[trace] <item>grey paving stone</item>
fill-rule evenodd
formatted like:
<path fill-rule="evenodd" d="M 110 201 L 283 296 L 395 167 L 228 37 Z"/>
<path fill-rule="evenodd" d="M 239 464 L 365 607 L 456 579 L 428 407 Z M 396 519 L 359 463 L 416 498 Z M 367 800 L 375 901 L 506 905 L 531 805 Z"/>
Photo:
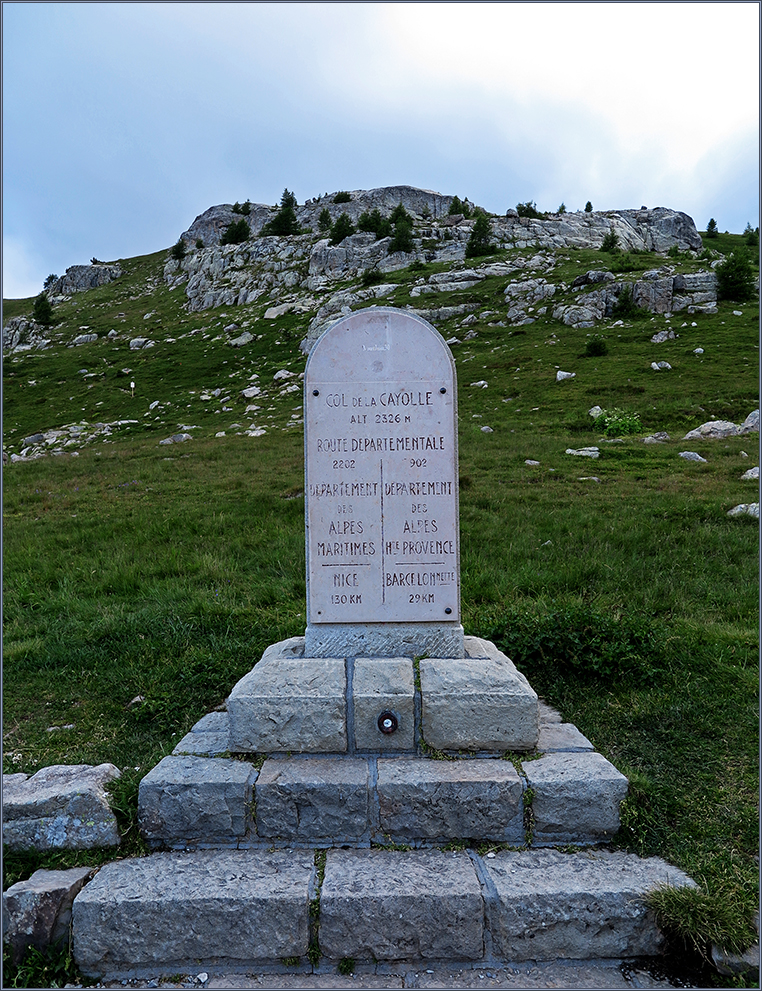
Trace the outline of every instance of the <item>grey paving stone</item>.
<path fill-rule="evenodd" d="M 194 756 L 167 756 L 139 782 L 138 817 L 141 831 L 147 840 L 171 846 L 214 843 L 233 844 L 245 835 L 257 772 L 252 764 L 245 761 Z"/>
<path fill-rule="evenodd" d="M 68 941 L 73 899 L 87 881 L 95 872 L 95 868 L 79 867 L 66 870 L 38 869 L 29 879 L 17 882 L 9 887 L 2 895 L 3 923 L 3 939 L 10 944 L 14 962 L 19 963 L 28 945 L 42 950 L 58 940 Z"/>
<path fill-rule="evenodd" d="M 320 943 L 322 952 L 334 961 L 347 956 L 357 960 L 480 959 L 483 955 L 483 899 L 474 866 L 465 852 L 422 851 L 396 852 L 377 850 L 330 850 L 328 854 L 321 899 Z"/>
<path fill-rule="evenodd" d="M 42 769 L 32 776 L 22 778 L 18 775 L 3 776 L 3 841 L 11 849 L 30 849 L 43 850 L 64 848 L 77 849 L 120 845 L 120 838 L 115 817 L 109 806 L 105 785 L 121 776 L 114 764 L 106 763 L 99 765 L 53 765 Z"/>
<path fill-rule="evenodd" d="M 227 702 L 230 721 L 230 748 L 232 752 L 345 752 L 347 747 L 346 704 L 346 672 L 344 659 L 304 659 L 297 656 L 299 637 L 270 646 L 259 663 L 235 685 Z"/>
<path fill-rule="evenodd" d="M 522 784 L 513 764 L 499 759 L 479 759 L 444 761 L 402 757 L 378 760 L 378 791 L 381 832 L 397 839 L 485 839 L 517 843 L 524 843 Z"/>
<path fill-rule="evenodd" d="M 489 903 L 488 916 L 495 954 L 507 960 L 552 960 L 557 958 L 578 959 L 645 956 L 659 953 L 663 938 L 644 899 L 646 893 L 659 885 L 694 886 L 687 875 L 658 858 L 642 859 L 630 854 L 600 851 L 566 854 L 552 849 L 519 852 L 505 851 L 481 860 L 498 897 Z"/>
<path fill-rule="evenodd" d="M 305 757 L 296 759 L 278 758 L 265 761 L 256 784 L 256 830 L 259 837 L 309 841 L 332 838 L 337 842 L 359 841 L 369 831 L 369 762 L 362 758 Z"/>
<path fill-rule="evenodd" d="M 194 755 L 216 756 L 230 751 L 230 744 L 228 732 L 197 732 L 192 730 L 184 736 L 173 750 L 173 755 L 189 754 Z"/>
<path fill-rule="evenodd" d="M 198 733 L 204 732 L 229 734 L 229 716 L 227 711 L 213 711 L 208 713 L 204 716 L 192 727 L 191 732 Z"/>
<path fill-rule="evenodd" d="M 559 752 L 581 752 L 595 750 L 592 744 L 572 723 L 541 722 L 539 728 L 539 737 L 537 745 L 537 750 L 544 753 Z"/>
<path fill-rule="evenodd" d="M 354 709 L 354 727 L 355 747 L 360 750 L 413 750 L 415 745 L 414 732 L 414 680 L 412 659 L 399 657 L 395 658 L 359 658 L 355 659 L 352 690 Z M 388 710 L 392 712 L 398 720 L 398 727 L 392 734 L 383 734 L 377 725 L 381 713 Z"/>
<path fill-rule="evenodd" d="M 580 753 L 551 753 L 537 760 L 523 762 L 522 766 L 533 793 L 532 811 L 534 819 L 533 845 L 569 842 L 598 842 L 616 833 L 620 826 L 619 808 L 627 793 L 628 785 L 627 778 L 598 752 Z"/>
<path fill-rule="evenodd" d="M 73 909 L 74 958 L 80 970 L 87 976 L 136 975 L 179 972 L 197 974 L 199 960 L 216 967 L 305 955 L 308 947 L 309 903 L 314 867 L 312 851 L 226 851 L 208 850 L 191 853 L 166 853 L 107 863 L 75 899 Z"/>
<path fill-rule="evenodd" d="M 429 658 L 420 661 L 423 736 L 426 743 L 439 750 L 529 750 L 536 746 L 538 738 L 538 698 L 524 676 L 519 673 L 509 658 L 488 641 L 466 636 L 466 657 L 460 660 Z"/>

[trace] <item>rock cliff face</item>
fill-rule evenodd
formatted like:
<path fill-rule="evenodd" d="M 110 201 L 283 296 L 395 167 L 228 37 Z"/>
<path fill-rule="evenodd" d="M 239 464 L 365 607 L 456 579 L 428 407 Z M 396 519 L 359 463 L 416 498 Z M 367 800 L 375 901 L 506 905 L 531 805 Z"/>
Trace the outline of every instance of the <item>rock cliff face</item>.
<path fill-rule="evenodd" d="M 58 278 L 48 289 L 48 295 L 51 299 L 90 289 L 107 284 L 121 276 L 122 272 L 120 265 L 91 264 L 87 265 L 70 266 L 66 271 L 65 275 Z"/>

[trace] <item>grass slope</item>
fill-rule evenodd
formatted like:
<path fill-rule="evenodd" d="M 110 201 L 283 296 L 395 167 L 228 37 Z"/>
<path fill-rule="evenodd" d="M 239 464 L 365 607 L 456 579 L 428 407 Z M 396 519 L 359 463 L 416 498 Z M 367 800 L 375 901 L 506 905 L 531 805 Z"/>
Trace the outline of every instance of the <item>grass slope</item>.
<path fill-rule="evenodd" d="M 755 462 L 758 436 L 683 443 L 682 434 L 713 416 L 739 422 L 758 405 L 758 306 L 721 303 L 717 315 L 672 316 L 678 339 L 655 346 L 649 337 L 668 323 L 661 317 L 602 323 L 595 331 L 572 330 L 547 315 L 522 328 L 499 327 L 507 279 L 491 277 L 468 291 L 410 298 L 410 288 L 430 267 L 390 274 L 399 287 L 387 302 L 418 307 L 477 303 L 476 338 L 454 346 L 459 381 L 462 595 L 465 630 L 500 642 L 538 689 L 632 780 L 617 844 L 642 854 L 660 854 L 688 871 L 701 884 L 700 902 L 662 908 L 666 925 L 703 949 L 709 939 L 738 947 L 751 942 L 757 886 L 757 522 L 726 516 L 731 506 L 756 499 L 754 485 L 739 478 Z M 33 772 L 46 764 L 113 761 L 124 773 L 114 791 L 130 852 L 142 851 L 135 823 L 137 782 L 202 714 L 221 703 L 270 642 L 303 632 L 305 622 L 302 392 L 272 378 L 278 369 L 304 370 L 298 346 L 311 314 L 264 320 L 267 303 L 188 314 L 181 288 L 169 290 L 161 279 L 165 251 L 122 261 L 123 278 L 60 304 L 51 348 L 12 355 L 4 361 L 4 446 L 13 451 L 33 432 L 75 423 L 138 421 L 63 454 L 14 465 L 4 473 L 4 770 Z M 594 404 L 640 414 L 642 434 L 606 444 L 587 411 Z M 95 863 L 102 853 L 7 856 L 6 885 L 43 864 Z M 599 252 L 565 251 L 547 280 L 557 282 L 613 261 Z M 620 256 L 612 265 L 632 274 L 665 261 L 657 256 Z M 230 348 L 224 327 L 234 320 L 256 336 L 242 349 Z M 602 334 L 609 354 L 584 357 L 590 333 Z M 597 444 L 602 452 L 597 461 L 569 456 L 564 450 Z M 101 336 L 91 344 L 72 348 L 70 342 L 83 326 Z M 184 425 L 195 439 L 180 445 L 158 445 Z M 664 445 L 643 445 L 643 435 L 661 429 L 674 438 Z M 256 374 L 264 393 L 253 401 L 239 395 Z M 439 325 L 444 337 L 463 336 L 456 317 Z M 131 352 L 129 338 L 148 335 L 156 347 Z M 6 316 L 31 311 L 31 300 L 6 303 Z M 707 464 L 689 463 L 677 456 L 685 448 L 701 453 Z M 670 373 L 654 373 L 649 363 L 665 358 L 673 367 Z M 700 266 L 686 257 L 670 260 L 683 272 Z M 577 372 L 573 381 L 555 382 L 557 368 Z M 743 239 L 723 234 L 721 250 L 731 250 Z M 248 427 L 265 428 L 262 436 L 245 436 Z"/>

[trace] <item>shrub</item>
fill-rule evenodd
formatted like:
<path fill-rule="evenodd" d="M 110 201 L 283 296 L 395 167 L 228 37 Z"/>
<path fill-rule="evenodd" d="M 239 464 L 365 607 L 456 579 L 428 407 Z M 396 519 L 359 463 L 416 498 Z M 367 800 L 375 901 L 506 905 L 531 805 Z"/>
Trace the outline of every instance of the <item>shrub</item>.
<path fill-rule="evenodd" d="M 247 199 L 240 209 L 241 214 L 246 216 L 250 215 L 251 209 L 251 202 Z"/>
<path fill-rule="evenodd" d="M 678 258 L 682 255 L 681 254 L 679 248 L 677 244 L 673 244 L 667 251 L 667 257 Z"/>
<path fill-rule="evenodd" d="M 45 327 L 50 326 L 53 321 L 53 308 L 44 290 L 35 299 L 33 310 L 33 316 L 35 321 Z"/>
<path fill-rule="evenodd" d="M 557 608 L 545 614 L 535 615 L 524 612 L 518 613 L 491 632 L 489 638 L 499 646 L 530 679 L 537 675 L 544 681 L 564 676 L 595 680 L 615 677 L 642 683 L 649 681 L 658 673 L 665 654 L 665 640 L 662 633 L 649 621 L 641 617 L 598 612 L 584 604 Z"/>
<path fill-rule="evenodd" d="M 722 300 L 731 300 L 739 302 L 743 302 L 753 298 L 755 294 L 754 274 L 747 252 L 743 249 L 737 249 L 730 254 L 716 269 L 718 288 L 718 298 Z"/>
<path fill-rule="evenodd" d="M 408 271 L 413 272 L 421 272 L 425 270 L 426 266 L 424 262 L 420 259 L 414 259 L 408 267 Z"/>
<path fill-rule="evenodd" d="M 54 274 L 50 274 L 44 281 L 44 289 L 46 290 L 50 288 L 58 279 L 58 275 Z"/>
<path fill-rule="evenodd" d="M 585 355 L 588 357 L 596 357 L 608 355 L 608 348 L 605 340 L 601 336 L 596 334 L 587 340 L 585 350 Z"/>
<path fill-rule="evenodd" d="M 420 216 L 424 219 L 429 219 L 431 216 L 431 210 L 428 204 L 424 204 L 420 212 Z"/>
<path fill-rule="evenodd" d="M 285 188 L 281 198 L 280 205 L 281 210 L 289 207 L 293 210 L 295 210 L 297 203 L 296 197 L 292 192 Z"/>
<path fill-rule="evenodd" d="M 203 249 L 204 245 L 204 243 L 202 239 L 201 238 L 197 238 L 195 244 L 196 248 L 199 249 Z"/>
<path fill-rule="evenodd" d="M 385 237 L 392 236 L 393 232 L 391 220 L 383 217 L 377 208 L 370 212 L 363 212 L 358 219 L 358 228 L 363 231 L 375 234 L 377 240 Z M 408 216 L 403 208 L 406 217 Z"/>
<path fill-rule="evenodd" d="M 759 243 L 759 229 L 753 229 L 750 223 L 747 223 L 744 233 L 746 244 L 750 247 L 757 247 Z"/>
<path fill-rule="evenodd" d="M 478 210 L 476 217 L 465 251 L 465 256 L 469 258 L 492 253 L 494 251 L 494 247 L 490 242 L 491 229 L 489 220 L 484 212 Z"/>
<path fill-rule="evenodd" d="M 604 410 L 596 420 L 596 425 L 603 427 L 604 435 L 608 437 L 623 436 L 640 433 L 642 429 L 640 417 L 638 413 L 615 408 L 611 410 Z"/>
<path fill-rule="evenodd" d="M 536 203 L 533 201 L 528 201 L 524 203 L 518 203 L 516 206 L 516 210 L 519 216 L 534 219 L 543 219 L 544 215 L 536 209 Z"/>
<path fill-rule="evenodd" d="M 223 233 L 220 239 L 220 244 L 223 245 L 243 243 L 248 240 L 251 234 L 250 228 L 248 223 L 243 217 L 238 221 L 234 221 L 230 223 Z"/>
<path fill-rule="evenodd" d="M 286 188 L 282 194 L 279 211 L 272 220 L 263 225 L 260 233 L 264 236 L 287 236 L 297 234 L 301 231 L 294 211 L 297 204 L 296 197 Z"/>
<path fill-rule="evenodd" d="M 351 201 L 351 196 L 349 192 L 345 190 L 336 193 L 332 201 L 336 204 L 346 203 Z"/>
<path fill-rule="evenodd" d="M 710 218 L 710 219 L 707 225 L 706 232 L 708 238 L 714 238 L 718 237 L 718 229 L 716 221 L 714 218 Z"/>
<path fill-rule="evenodd" d="M 467 218 L 471 216 L 471 208 L 467 201 L 461 201 L 457 194 L 453 199 L 448 210 L 448 215 L 462 215 Z"/>
<path fill-rule="evenodd" d="M 236 214 L 240 214 L 241 212 L 241 207 L 240 203 L 237 201 L 233 204 L 232 208 L 232 212 Z"/>
<path fill-rule="evenodd" d="M 623 287 L 612 309 L 612 316 L 616 319 L 636 319 L 646 317 L 647 311 L 637 305 L 634 300 L 632 286 L 628 284 Z"/>
<path fill-rule="evenodd" d="M 99 265 L 104 263 L 101 261 L 96 257 L 92 257 L 90 261 L 91 265 Z"/>
<path fill-rule="evenodd" d="M 323 208 L 318 219 L 318 228 L 320 232 L 326 233 L 331 230 L 332 222 L 330 213 L 327 208 Z"/>
<path fill-rule="evenodd" d="M 186 255 L 186 248 L 185 241 L 180 237 L 173 247 L 172 246 L 170 253 L 173 260 L 181 261 Z"/>
<path fill-rule="evenodd" d="M 612 227 L 604 237 L 603 241 L 599 250 L 603 252 L 613 253 L 617 253 L 620 249 L 619 235 Z"/>
<path fill-rule="evenodd" d="M 593 212 L 593 207 L 591 201 L 588 200 L 585 205 L 584 210 L 584 212 L 589 213 Z"/>
<path fill-rule="evenodd" d="M 330 241 L 331 245 L 337 245 L 347 237 L 355 233 L 355 228 L 347 214 L 343 211 L 332 227 Z"/>
<path fill-rule="evenodd" d="M 404 211 L 402 207 L 404 215 L 399 217 L 394 225 L 394 231 L 391 242 L 389 246 L 389 253 L 401 252 L 405 253 L 409 253 L 414 250 L 413 227 L 411 218 Z"/>
<path fill-rule="evenodd" d="M 567 211 L 567 209 L 564 202 L 561 202 L 556 212 L 558 214 L 565 214 Z"/>
<path fill-rule="evenodd" d="M 363 272 L 362 279 L 362 285 L 367 287 L 381 283 L 383 280 L 383 273 L 375 269 L 368 269 Z"/>

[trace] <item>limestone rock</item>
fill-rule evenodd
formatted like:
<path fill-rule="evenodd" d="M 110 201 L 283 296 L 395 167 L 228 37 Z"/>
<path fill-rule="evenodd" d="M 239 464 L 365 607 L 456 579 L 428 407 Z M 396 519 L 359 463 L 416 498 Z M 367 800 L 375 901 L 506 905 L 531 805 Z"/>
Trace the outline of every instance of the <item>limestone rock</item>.
<path fill-rule="evenodd" d="M 674 330 L 663 330 L 658 332 L 651 337 L 651 343 L 662 343 L 668 340 L 674 340 L 676 337 Z"/>
<path fill-rule="evenodd" d="M 664 361 L 657 362 L 651 362 L 651 368 L 656 371 L 664 371 L 671 370 L 672 366 L 668 362 Z"/>
<path fill-rule="evenodd" d="M 705 459 L 696 452 L 685 451 L 683 452 L 679 452 L 679 456 L 684 459 L 688 461 L 699 463 L 707 463 Z"/>
<path fill-rule="evenodd" d="M 752 503 L 750 504 L 739 504 L 730 510 L 727 515 L 734 517 L 747 515 L 757 519 L 759 519 L 759 503 Z"/>
<path fill-rule="evenodd" d="M 668 433 L 664 431 L 659 431 L 644 438 L 644 443 L 651 444 L 663 443 L 670 440 L 670 437 Z"/>
<path fill-rule="evenodd" d="M 121 276 L 122 272 L 120 264 L 108 265 L 98 263 L 89 265 L 77 265 L 67 268 L 64 276 L 59 277 L 47 290 L 49 297 L 63 296 L 108 284 Z"/>
<path fill-rule="evenodd" d="M 105 763 L 97 766 L 83 765 L 55 765 L 44 768 L 22 782 L 16 775 L 3 778 L 3 841 L 12 849 L 82 849 L 100 846 L 119 846 L 120 838 L 115 817 L 109 806 L 105 786 L 121 774 L 113 764 Z"/>
<path fill-rule="evenodd" d="M 568 372 L 560 370 L 556 371 L 556 381 L 559 382 L 571 379 L 576 377 L 576 373 L 572 372 Z"/>
<path fill-rule="evenodd" d="M 741 425 L 739 429 L 740 434 L 745 434 L 753 432 L 759 432 L 760 416 L 760 412 L 758 409 L 753 411 L 749 414 Z"/>
<path fill-rule="evenodd" d="M 595 446 L 587 447 L 580 449 L 566 449 L 565 453 L 570 455 L 586 457 L 597 459 L 600 454 L 599 448 Z"/>
<path fill-rule="evenodd" d="M 742 480 L 759 480 L 759 468 L 760 467 L 756 466 L 743 473 L 741 477 Z"/>
<path fill-rule="evenodd" d="M 72 343 L 77 346 L 93 342 L 98 339 L 98 335 L 93 333 L 94 334 L 85 334 L 77 335 L 74 339 Z"/>
<path fill-rule="evenodd" d="M 14 962 L 19 963 L 29 945 L 41 950 L 59 941 L 68 942 L 72 906 L 74 898 L 96 871 L 93 867 L 79 867 L 66 870 L 37 869 L 29 879 L 12 884 L 2 895 L 4 940 L 11 945 Z"/>
<path fill-rule="evenodd" d="M 4 352 L 10 352 L 46 347 L 50 342 L 45 336 L 48 330 L 29 317 L 17 316 L 8 320 L 3 327 L 2 338 L 2 347 Z"/>
<path fill-rule="evenodd" d="M 683 439 L 691 440 L 722 439 L 727 437 L 738 436 L 741 432 L 741 428 L 733 422 L 724 420 L 711 420 L 688 432 Z"/>

